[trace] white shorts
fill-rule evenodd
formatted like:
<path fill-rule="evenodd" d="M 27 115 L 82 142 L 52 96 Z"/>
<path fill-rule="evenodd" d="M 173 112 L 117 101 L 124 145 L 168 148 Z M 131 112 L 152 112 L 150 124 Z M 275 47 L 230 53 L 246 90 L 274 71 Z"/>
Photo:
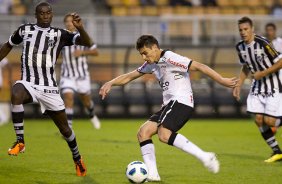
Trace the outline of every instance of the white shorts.
<path fill-rule="evenodd" d="M 60 88 L 62 92 L 63 93 L 72 92 L 76 92 L 82 94 L 90 94 L 91 90 L 91 86 L 90 79 L 89 77 L 81 78 L 73 78 L 61 77 L 60 84 Z"/>
<path fill-rule="evenodd" d="M 262 114 L 278 118 L 282 117 L 282 93 L 274 93 L 273 95 L 269 96 L 259 95 L 255 95 L 250 93 L 248 96 L 247 101 L 247 111 L 254 114 Z"/>
<path fill-rule="evenodd" d="M 58 87 L 43 86 L 37 85 L 31 83 L 26 81 L 21 80 L 16 82 L 15 84 L 21 83 L 20 84 L 24 85 L 24 86 L 30 94 L 32 96 L 33 102 L 38 103 L 40 104 L 42 113 L 45 113 L 46 110 L 55 111 L 65 110 L 65 106 L 63 101 L 60 95 Z"/>

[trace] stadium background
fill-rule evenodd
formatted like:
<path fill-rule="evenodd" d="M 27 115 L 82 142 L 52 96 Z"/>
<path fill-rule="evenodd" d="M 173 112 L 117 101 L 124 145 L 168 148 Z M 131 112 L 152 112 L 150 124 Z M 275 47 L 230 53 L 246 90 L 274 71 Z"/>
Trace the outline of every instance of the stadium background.
<path fill-rule="evenodd" d="M 139 0 L 85 0 L 81 1 L 71 0 L 50 0 L 54 11 L 53 26 L 63 27 L 63 17 L 66 13 L 76 11 L 82 16 L 86 29 L 97 44 L 100 52 L 99 57 L 89 57 L 89 64 L 92 82 L 93 98 L 96 104 L 96 112 L 101 118 L 108 117 L 146 117 L 160 107 L 161 101 L 161 90 L 153 76 L 147 76 L 123 87 L 114 87 L 108 98 L 102 102 L 98 94 L 100 85 L 118 75 L 135 69 L 143 63 L 142 59 L 139 54 L 134 48 L 135 41 L 142 34 L 152 34 L 159 39 L 163 49 L 171 49 L 181 54 L 208 65 L 226 77 L 237 76 L 240 68 L 234 44 L 240 39 L 237 27 L 237 20 L 243 16 L 248 16 L 255 21 L 255 33 L 264 35 L 264 27 L 267 22 L 274 22 L 277 26 L 278 36 L 282 35 L 281 1 L 267 0 L 217 0 L 215 5 L 210 1 L 202 1 L 210 3 L 204 5 L 196 4 L 201 1 L 193 0 L 193 5 L 172 5 L 170 0 L 155 0 L 151 1 Z M 245 100 L 251 80 L 246 81 L 242 91 L 242 102 L 237 102 L 233 99 L 231 91 L 218 85 L 196 72 L 191 74 L 196 106 L 195 111 L 195 117 L 230 117 L 234 118 L 249 117 L 245 112 Z M 27 22 L 34 22 L 34 7 L 38 0 L 12 0 L 8 13 L 0 15 L 0 43 L 4 43 L 15 29 L 21 24 Z M 9 107 L 10 91 L 11 86 L 20 76 L 20 62 L 21 48 L 17 47 L 8 56 L 10 65 L 4 69 L 4 86 L 0 94 L 0 101 L 5 103 L 0 108 Z M 41 117 L 37 105 L 26 105 L 25 110 L 26 117 L 35 118 Z M 75 113 L 76 117 L 83 117 L 83 109 L 80 103 L 76 99 Z M 56 67 L 58 80 L 59 78 L 60 65 Z"/>

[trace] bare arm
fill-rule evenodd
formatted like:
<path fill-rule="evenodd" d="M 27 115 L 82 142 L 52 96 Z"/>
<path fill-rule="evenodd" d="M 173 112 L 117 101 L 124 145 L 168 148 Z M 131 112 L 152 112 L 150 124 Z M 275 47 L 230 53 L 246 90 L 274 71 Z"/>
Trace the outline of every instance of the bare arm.
<path fill-rule="evenodd" d="M 193 61 L 190 67 L 190 70 L 199 71 L 205 74 L 215 81 L 224 86 L 232 88 L 236 86 L 237 82 L 237 80 L 234 76 L 234 78 L 224 78 L 218 73 L 206 65 L 195 61 Z"/>
<path fill-rule="evenodd" d="M 130 72 L 119 76 L 115 78 L 110 81 L 106 82 L 101 88 L 99 92 L 99 93 L 102 97 L 103 100 L 110 91 L 112 86 L 121 86 L 126 84 L 133 80 L 142 76 L 143 74 L 135 70 L 135 71 Z"/>
<path fill-rule="evenodd" d="M 82 45 L 90 47 L 93 45 L 93 42 L 86 31 L 85 31 L 82 21 L 80 17 L 77 13 L 72 13 L 73 19 L 73 24 L 76 28 L 80 34 L 80 35 L 76 40 L 76 44 L 78 45 Z"/>
<path fill-rule="evenodd" d="M 87 55 L 88 56 L 89 55 L 94 56 L 98 56 L 98 49 L 94 48 L 96 49 L 82 50 L 75 50 L 73 53 L 74 56 L 77 57 L 78 57 L 82 55 Z"/>
<path fill-rule="evenodd" d="M 243 65 L 240 72 L 239 77 L 238 85 L 233 89 L 233 95 L 236 99 L 238 102 L 240 99 L 240 93 L 241 87 L 245 80 L 248 76 L 249 72 L 250 72 L 246 65 Z"/>
<path fill-rule="evenodd" d="M 0 62 L 8 55 L 11 50 L 12 50 L 13 46 L 11 46 L 7 41 L 5 44 L 4 43 L 0 49 Z"/>
<path fill-rule="evenodd" d="M 265 70 L 256 72 L 253 75 L 253 77 L 257 80 L 259 80 L 264 77 L 272 73 L 274 73 L 281 69 L 282 67 L 282 59 L 279 59 L 276 63 L 269 68 Z"/>

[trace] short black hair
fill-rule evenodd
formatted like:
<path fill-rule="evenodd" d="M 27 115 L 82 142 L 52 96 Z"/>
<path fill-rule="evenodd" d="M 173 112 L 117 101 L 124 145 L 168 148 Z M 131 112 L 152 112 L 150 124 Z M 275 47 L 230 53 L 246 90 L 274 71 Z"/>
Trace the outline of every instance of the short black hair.
<path fill-rule="evenodd" d="M 43 6 L 49 6 L 52 11 L 52 7 L 51 4 L 50 4 L 47 2 L 41 2 L 37 4 L 35 8 L 35 13 L 39 12 L 39 8 Z"/>
<path fill-rule="evenodd" d="M 136 42 L 136 49 L 139 50 L 145 46 L 149 48 L 151 48 L 154 44 L 157 45 L 158 49 L 159 48 L 159 44 L 157 40 L 154 36 L 150 35 L 143 35 L 139 37 Z"/>
<path fill-rule="evenodd" d="M 265 28 L 270 27 L 272 27 L 275 31 L 276 29 L 276 25 L 274 23 L 270 22 L 271 23 L 267 23 L 265 26 Z"/>
<path fill-rule="evenodd" d="M 243 17 L 238 20 L 238 24 L 249 23 L 252 28 L 253 26 L 253 22 L 250 18 L 245 16 L 246 17 Z"/>

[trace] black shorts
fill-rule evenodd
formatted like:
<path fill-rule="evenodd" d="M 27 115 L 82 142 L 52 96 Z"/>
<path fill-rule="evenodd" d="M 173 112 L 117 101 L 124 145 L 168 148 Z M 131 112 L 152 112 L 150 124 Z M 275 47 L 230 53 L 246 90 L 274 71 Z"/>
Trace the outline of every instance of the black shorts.
<path fill-rule="evenodd" d="M 172 132 L 176 132 L 182 128 L 190 118 L 194 110 L 193 108 L 189 106 L 178 102 L 179 101 L 173 100 L 168 103 L 168 104 L 164 106 L 157 112 L 150 117 L 149 120 L 158 123 L 158 126 L 163 125 L 163 127 L 164 127 L 172 131 Z"/>

